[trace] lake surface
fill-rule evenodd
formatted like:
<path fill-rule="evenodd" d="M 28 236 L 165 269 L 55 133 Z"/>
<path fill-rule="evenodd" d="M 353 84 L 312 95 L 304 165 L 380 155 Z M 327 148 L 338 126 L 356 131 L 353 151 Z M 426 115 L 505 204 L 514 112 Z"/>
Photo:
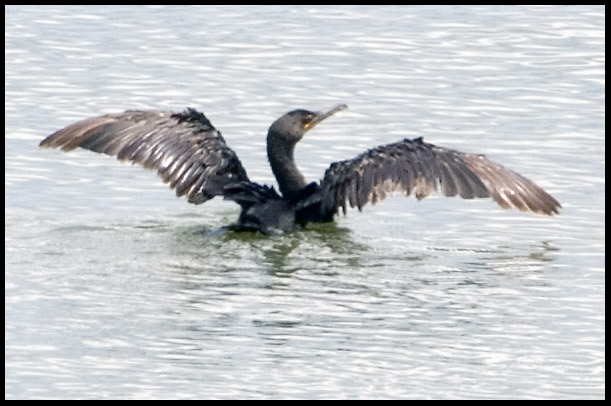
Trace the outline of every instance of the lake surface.
<path fill-rule="evenodd" d="M 605 6 L 539 7 L 279 7 L 206 6 L 178 7 L 8 6 L 5 13 L 5 397 L 10 399 L 117 398 L 300 398 L 519 398 L 601 399 L 605 397 Z M 318 180 L 331 162 L 351 158 L 376 145 L 424 135 L 427 142 L 467 152 L 482 153 L 535 181 L 563 203 L 561 215 L 550 218 L 500 209 L 489 200 L 391 198 L 338 218 L 336 223 L 274 237 L 223 230 L 238 218 L 238 206 L 216 199 L 198 207 L 178 198 L 151 172 L 87 151 L 38 150 L 42 138 L 79 119 L 129 109 L 162 109 L 179 111 L 190 105 L 205 113 L 235 150 L 254 181 L 275 184 L 265 156 L 265 133 L 273 120 L 292 108 L 323 109 L 345 102 L 350 108 L 315 128 L 298 146 L 295 157 L 308 179 Z"/>

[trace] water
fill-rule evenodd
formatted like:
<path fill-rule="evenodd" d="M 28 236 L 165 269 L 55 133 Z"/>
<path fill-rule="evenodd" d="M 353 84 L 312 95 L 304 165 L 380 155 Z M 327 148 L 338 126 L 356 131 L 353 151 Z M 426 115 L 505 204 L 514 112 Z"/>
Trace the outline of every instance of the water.
<path fill-rule="evenodd" d="M 173 7 L 11 6 L 5 9 L 5 397 L 19 398 L 605 398 L 604 137 L 605 43 L 603 6 L 563 7 Z M 216 199 L 198 207 L 177 198 L 150 172 L 86 151 L 63 152 L 36 148 L 43 137 L 81 118 L 132 108 L 180 110 L 189 105 L 205 112 L 236 151 L 253 180 L 274 184 L 265 155 L 265 132 L 274 119 L 292 108 L 324 109 L 343 102 L 351 107 L 316 128 L 298 147 L 296 159 L 309 179 L 318 179 L 331 162 L 352 157 L 373 146 L 419 135 L 438 145 L 485 154 L 539 183 L 564 205 L 560 216 L 549 218 L 501 210 L 488 201 L 388 199 L 378 205 L 298 233 L 271 237 L 222 231 L 238 217 L 238 207 Z"/>

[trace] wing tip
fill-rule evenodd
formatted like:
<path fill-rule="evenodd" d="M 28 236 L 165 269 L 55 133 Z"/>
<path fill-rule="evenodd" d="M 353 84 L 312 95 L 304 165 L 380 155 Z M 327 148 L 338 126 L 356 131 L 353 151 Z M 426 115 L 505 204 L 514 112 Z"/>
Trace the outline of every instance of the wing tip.
<path fill-rule="evenodd" d="M 65 151 L 69 151 L 74 149 L 79 145 L 73 146 L 68 145 L 70 144 L 63 143 L 59 140 L 58 133 L 54 133 L 41 141 L 37 146 L 42 149 L 59 148 Z"/>

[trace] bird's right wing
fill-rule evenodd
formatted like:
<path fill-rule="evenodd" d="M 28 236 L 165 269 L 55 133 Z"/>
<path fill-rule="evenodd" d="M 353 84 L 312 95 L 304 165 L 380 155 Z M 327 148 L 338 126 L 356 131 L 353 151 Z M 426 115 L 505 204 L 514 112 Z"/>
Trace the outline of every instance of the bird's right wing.
<path fill-rule="evenodd" d="M 468 154 L 426 143 L 420 138 L 412 140 L 406 139 L 399 142 L 378 147 L 365 152 L 354 159 L 333 163 L 326 172 L 320 183 L 323 213 L 338 213 L 340 206 L 345 213 L 347 204 L 360 210 L 367 203 L 373 204 L 385 198 L 388 193 L 398 192 L 407 196 L 414 195 L 418 200 L 439 192 L 446 196 L 459 196 L 466 199 L 485 197 L 491 197 L 503 208 L 515 208 L 547 215 L 556 214 L 561 206 L 555 199 L 528 179 L 489 160 L 481 155 Z"/>
<path fill-rule="evenodd" d="M 188 109 L 181 113 L 154 111 L 130 111 L 91 118 L 78 122 L 54 133 L 40 143 L 40 147 L 60 148 L 67 151 L 80 147 L 140 164 L 146 168 L 156 170 L 165 183 L 169 183 L 171 188 L 175 188 L 178 196 L 186 195 L 191 203 L 200 204 L 218 195 L 223 195 L 224 186 L 240 182 L 249 182 L 247 174 L 235 152 L 228 147 L 220 132 L 216 130 L 204 115 L 192 109 Z"/>

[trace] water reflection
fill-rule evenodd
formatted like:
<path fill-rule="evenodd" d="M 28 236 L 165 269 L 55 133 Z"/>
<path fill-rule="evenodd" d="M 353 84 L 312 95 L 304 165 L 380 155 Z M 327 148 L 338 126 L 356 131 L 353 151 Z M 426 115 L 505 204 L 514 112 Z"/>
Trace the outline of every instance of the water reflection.
<path fill-rule="evenodd" d="M 228 226 L 215 229 L 196 226 L 175 229 L 170 233 L 175 242 L 169 246 L 169 250 L 176 249 L 180 253 L 198 258 L 209 258 L 210 254 L 218 255 L 222 258 L 231 258 L 230 263 L 219 261 L 219 267 L 227 269 L 243 267 L 244 255 L 250 259 L 257 253 L 256 264 L 276 276 L 286 276 L 300 269 L 307 268 L 309 263 L 314 268 L 319 269 L 329 265 L 357 267 L 361 265 L 360 259 L 367 255 L 369 247 L 354 240 L 348 228 L 339 226 L 335 223 L 311 225 L 306 229 L 270 237 L 260 233 L 235 231 Z"/>

